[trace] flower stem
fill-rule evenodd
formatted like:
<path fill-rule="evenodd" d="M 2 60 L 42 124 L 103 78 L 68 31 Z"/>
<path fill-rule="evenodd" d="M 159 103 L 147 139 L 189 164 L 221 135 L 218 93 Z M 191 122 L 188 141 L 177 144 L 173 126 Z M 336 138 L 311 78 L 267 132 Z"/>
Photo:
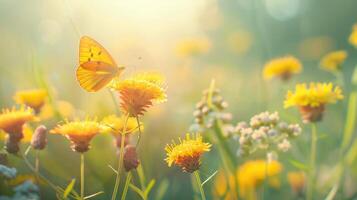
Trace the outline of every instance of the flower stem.
<path fill-rule="evenodd" d="M 124 188 L 122 195 L 121 200 L 125 200 L 126 196 L 129 186 L 130 182 L 131 182 L 132 174 L 133 173 L 129 172 L 126 178 L 126 180 Z"/>
<path fill-rule="evenodd" d="M 197 184 L 200 191 L 202 200 L 206 200 L 205 194 L 203 189 L 200 177 L 198 170 L 197 169 L 194 173 L 194 175 L 196 179 Z"/>
<path fill-rule="evenodd" d="M 309 175 L 308 180 L 307 196 L 307 200 L 311 200 L 313 199 L 314 189 L 315 175 L 316 161 L 316 157 L 317 139 L 317 131 L 316 124 L 314 123 L 312 123 L 311 140 L 310 159 Z"/>
<path fill-rule="evenodd" d="M 138 116 L 136 116 L 136 119 L 139 133 L 136 145 L 136 148 L 138 146 L 141 138 L 142 133 L 141 130 L 141 126 L 140 121 Z"/>
<path fill-rule="evenodd" d="M 129 116 L 128 113 L 125 117 L 125 121 L 123 129 L 121 143 L 119 157 L 117 172 L 115 184 L 114 189 L 113 191 L 111 200 L 115 200 L 116 198 L 117 193 L 119 188 L 120 183 L 121 173 L 123 163 L 124 151 L 125 134 L 128 120 Z"/>
<path fill-rule="evenodd" d="M 39 152 L 37 149 L 35 152 L 35 165 L 36 179 L 37 184 L 39 184 L 39 176 L 38 178 L 39 170 L 40 163 L 39 158 Z"/>
<path fill-rule="evenodd" d="M 80 190 L 81 194 L 81 199 L 84 199 L 84 155 L 85 154 L 81 153 L 81 157 L 80 172 L 81 186 Z"/>

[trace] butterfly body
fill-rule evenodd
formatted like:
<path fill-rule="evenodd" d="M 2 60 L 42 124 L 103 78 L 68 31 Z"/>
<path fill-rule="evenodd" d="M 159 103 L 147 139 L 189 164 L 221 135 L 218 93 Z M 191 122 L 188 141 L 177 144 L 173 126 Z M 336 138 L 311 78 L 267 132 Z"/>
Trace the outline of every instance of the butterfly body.
<path fill-rule="evenodd" d="M 95 92 L 101 89 L 106 86 L 115 78 L 119 77 L 121 73 L 124 69 L 124 67 L 118 67 L 114 60 L 105 48 L 93 39 L 87 36 L 83 36 L 80 41 L 79 54 L 79 65 L 76 73 L 77 79 L 81 87 L 87 91 L 91 92 Z"/>

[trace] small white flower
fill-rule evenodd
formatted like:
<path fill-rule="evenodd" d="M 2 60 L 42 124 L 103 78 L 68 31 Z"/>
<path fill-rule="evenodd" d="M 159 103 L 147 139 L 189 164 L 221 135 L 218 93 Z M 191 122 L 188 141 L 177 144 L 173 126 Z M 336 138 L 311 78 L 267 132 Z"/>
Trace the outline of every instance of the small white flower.
<path fill-rule="evenodd" d="M 278 125 L 279 129 L 283 131 L 287 130 L 288 128 L 288 124 L 285 122 L 280 122 Z"/>
<path fill-rule="evenodd" d="M 285 152 L 289 150 L 291 146 L 290 142 L 286 139 L 285 139 L 280 143 L 279 142 L 278 147 L 281 151 Z"/>
<path fill-rule="evenodd" d="M 197 117 L 201 116 L 201 111 L 199 110 L 195 110 L 193 113 L 194 118 L 195 117 Z"/>
<path fill-rule="evenodd" d="M 276 123 L 278 120 L 279 122 L 279 116 L 278 112 L 276 112 L 272 113 L 269 117 L 271 122 Z"/>
<path fill-rule="evenodd" d="M 250 135 L 253 131 L 253 129 L 251 128 L 245 128 L 241 130 L 241 133 L 244 135 Z"/>
<path fill-rule="evenodd" d="M 261 138 L 265 137 L 266 133 L 263 131 L 259 129 L 260 130 L 255 130 L 252 135 L 252 138 L 255 140 L 261 139 Z"/>

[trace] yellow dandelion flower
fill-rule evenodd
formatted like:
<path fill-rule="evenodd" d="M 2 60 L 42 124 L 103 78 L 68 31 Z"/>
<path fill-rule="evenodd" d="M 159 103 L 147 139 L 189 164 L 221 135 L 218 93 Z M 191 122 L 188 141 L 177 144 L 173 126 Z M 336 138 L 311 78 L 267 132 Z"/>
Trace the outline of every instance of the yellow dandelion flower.
<path fill-rule="evenodd" d="M 322 69 L 332 72 L 335 72 L 340 70 L 342 66 L 342 65 L 347 57 L 347 52 L 343 50 L 339 50 L 341 51 L 337 51 L 331 52 L 326 55 L 322 58 L 320 62 L 320 67 L 321 65 Z"/>
<path fill-rule="evenodd" d="M 287 178 L 288 182 L 289 183 L 292 190 L 295 194 L 300 195 L 302 194 L 305 186 L 306 178 L 305 173 L 301 171 L 293 171 L 295 172 L 290 172 L 287 174 Z"/>
<path fill-rule="evenodd" d="M 292 106 L 296 106 L 298 107 L 303 118 L 304 122 L 313 122 L 321 120 L 326 104 L 331 103 L 335 103 L 339 100 L 343 99 L 342 91 L 340 87 L 336 86 L 334 87 L 332 83 L 310 83 L 309 87 L 305 84 L 296 84 L 295 92 L 289 91 L 286 96 L 286 99 L 284 103 L 284 107 L 287 108 Z"/>
<path fill-rule="evenodd" d="M 263 75 L 264 79 L 268 80 L 277 77 L 281 78 L 283 80 L 288 80 L 293 74 L 297 74 L 301 72 L 302 70 L 302 66 L 299 60 L 296 58 L 292 56 L 285 56 L 287 57 L 278 58 L 271 60 L 264 66 Z"/>
<path fill-rule="evenodd" d="M 271 186 L 276 188 L 280 186 L 280 182 L 279 181 L 278 176 L 281 172 L 283 168 L 281 164 L 277 161 L 273 161 L 266 163 L 266 160 L 252 160 L 248 161 L 241 165 L 237 171 L 237 175 L 239 186 L 240 195 L 244 198 L 251 199 L 255 199 L 255 189 L 261 185 L 268 175 L 268 181 Z"/>
<path fill-rule="evenodd" d="M 121 99 L 121 107 L 124 112 L 128 114 L 132 117 L 136 117 L 144 114 L 148 108 L 157 103 L 165 102 L 167 98 L 165 89 L 163 86 L 163 77 L 156 74 L 146 73 L 144 74 L 138 74 L 130 78 L 121 81 L 117 81 L 112 83 L 111 87 L 118 91 Z"/>
<path fill-rule="evenodd" d="M 137 131 L 138 131 L 138 127 L 136 118 L 132 117 L 130 117 L 127 119 L 127 123 L 125 128 L 125 132 L 124 133 L 124 128 L 125 120 L 126 120 L 124 116 L 118 117 L 114 115 L 112 115 L 105 117 L 102 121 L 102 123 L 105 127 L 105 132 L 109 132 L 116 136 L 119 135 L 123 134 L 124 135 L 133 133 Z M 143 130 L 143 126 L 142 123 L 140 123 L 141 127 L 140 126 L 141 130 Z"/>
<path fill-rule="evenodd" d="M 191 137 L 190 134 L 186 134 L 186 138 L 182 140 L 179 138 L 179 144 L 174 143 L 170 145 L 166 145 L 165 149 L 167 156 L 166 161 L 169 167 L 175 164 L 181 168 L 185 172 L 191 173 L 199 169 L 201 163 L 200 158 L 204 152 L 210 151 L 211 144 L 202 142 L 202 137 L 198 134 Z"/>
<path fill-rule="evenodd" d="M 16 103 L 23 104 L 34 109 L 37 114 L 45 103 L 46 97 L 47 99 L 47 94 L 46 90 L 42 89 L 33 89 L 31 90 L 23 90 L 16 92 L 15 96 L 14 94 L 14 101 L 15 99 Z"/>
<path fill-rule="evenodd" d="M 357 24 L 355 24 L 352 29 L 352 32 L 349 38 L 349 42 L 354 46 L 357 48 Z"/>
<path fill-rule="evenodd" d="M 190 38 L 182 40 L 181 41 L 177 43 L 175 50 L 178 56 L 183 58 L 196 56 L 208 53 L 211 48 L 212 44 L 211 43 L 207 38 L 203 37 L 199 37 L 197 38 Z"/>
<path fill-rule="evenodd" d="M 11 109 L 3 109 L 1 114 L 0 115 L 0 128 L 4 131 L 9 134 L 15 134 L 22 135 L 23 125 L 27 122 L 36 120 L 36 118 L 33 113 L 33 110 L 30 108 L 22 106 L 21 108 L 17 109 L 14 107 Z"/>
<path fill-rule="evenodd" d="M 159 86 L 164 87 L 165 83 L 165 79 L 162 75 L 162 74 L 154 72 L 141 72 L 143 73 L 138 73 L 132 76 L 131 79 L 146 81 L 147 81 L 154 84 Z"/>
<path fill-rule="evenodd" d="M 82 153 L 88 151 L 90 147 L 90 142 L 94 136 L 98 134 L 102 131 L 102 125 L 95 120 L 87 119 L 82 121 L 76 120 L 71 122 L 67 121 L 64 124 L 58 125 L 53 129 L 49 133 L 65 135 L 64 136 L 68 139 L 69 139 L 72 145 L 71 146 L 72 150 L 78 152 Z"/>

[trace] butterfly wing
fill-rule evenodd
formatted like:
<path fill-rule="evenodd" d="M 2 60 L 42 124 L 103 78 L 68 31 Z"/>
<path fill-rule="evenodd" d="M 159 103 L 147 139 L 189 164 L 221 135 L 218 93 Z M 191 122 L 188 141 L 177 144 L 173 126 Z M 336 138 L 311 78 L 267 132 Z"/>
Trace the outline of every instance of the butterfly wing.
<path fill-rule="evenodd" d="M 79 66 L 76 73 L 80 86 L 89 92 L 95 92 L 99 90 L 109 84 L 115 77 L 119 75 L 122 70 L 118 68 L 114 68 L 106 63 L 98 61 L 93 61 L 89 62 L 86 62 Z"/>
<path fill-rule="evenodd" d="M 90 92 L 95 92 L 106 86 L 112 79 L 119 75 L 123 68 L 118 68 L 114 60 L 105 48 L 93 39 L 87 36 L 83 36 L 80 41 L 79 54 L 79 66 L 76 73 L 78 81 L 81 87 Z"/>

